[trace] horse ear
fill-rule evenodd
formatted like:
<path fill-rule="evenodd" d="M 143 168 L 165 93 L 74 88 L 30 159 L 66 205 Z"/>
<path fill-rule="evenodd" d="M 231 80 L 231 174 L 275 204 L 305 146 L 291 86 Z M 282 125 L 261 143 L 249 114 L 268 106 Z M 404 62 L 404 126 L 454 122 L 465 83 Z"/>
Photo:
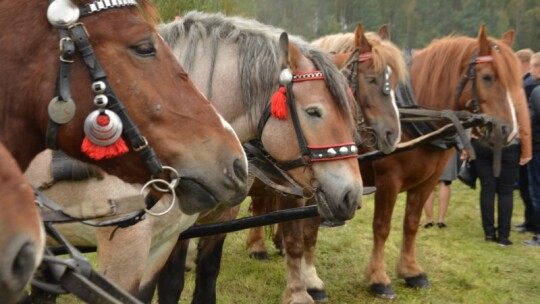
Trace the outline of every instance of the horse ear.
<path fill-rule="evenodd" d="M 506 32 L 503 35 L 501 40 L 510 47 L 512 47 L 514 40 L 515 36 L 515 32 L 514 30 L 510 30 Z"/>
<path fill-rule="evenodd" d="M 291 71 L 295 71 L 296 70 L 296 66 L 295 61 L 296 63 L 298 59 L 297 59 L 300 55 L 300 51 L 293 44 L 289 43 L 288 33 L 284 32 L 280 35 L 279 42 L 279 44 L 280 50 L 282 54 L 283 64 L 288 67 Z"/>
<path fill-rule="evenodd" d="M 361 23 L 358 23 L 358 24 L 355 30 L 355 39 L 354 44 L 355 42 L 355 47 L 359 49 L 360 53 L 363 53 L 368 52 L 372 50 L 372 48 L 364 34 L 363 28 Z"/>
<path fill-rule="evenodd" d="M 344 69 L 345 68 L 354 60 L 354 55 L 353 57 L 354 52 L 348 52 L 350 53 L 332 54 L 331 53 L 331 58 L 335 66 L 340 70 Z"/>
<path fill-rule="evenodd" d="M 490 44 L 488 40 L 485 28 L 485 24 L 482 24 L 478 35 L 479 48 L 479 52 L 478 54 L 479 56 L 483 56 L 491 54 L 491 49 Z"/>
<path fill-rule="evenodd" d="M 387 24 L 383 24 L 383 25 L 379 27 L 378 31 L 378 35 L 379 35 L 381 39 L 389 41 L 391 40 L 391 37 L 388 26 Z"/>

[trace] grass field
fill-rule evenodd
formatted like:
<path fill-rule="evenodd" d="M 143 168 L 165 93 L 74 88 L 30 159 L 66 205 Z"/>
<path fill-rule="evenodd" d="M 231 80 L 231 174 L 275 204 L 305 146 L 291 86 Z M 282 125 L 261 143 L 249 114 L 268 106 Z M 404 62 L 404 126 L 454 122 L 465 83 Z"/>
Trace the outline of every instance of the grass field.
<path fill-rule="evenodd" d="M 478 202 L 478 190 L 474 191 L 455 181 L 452 185 L 452 196 L 446 220 L 447 228 L 419 228 L 417 252 L 419 261 L 426 271 L 432 284 L 430 289 L 416 290 L 405 287 L 403 281 L 396 277 L 395 268 L 401 240 L 401 226 L 404 207 L 404 196 L 400 195 L 393 218 L 391 235 L 386 247 L 387 270 L 399 297 L 391 303 L 538 303 L 540 296 L 540 248 L 532 248 L 521 244 L 522 240 L 530 238 L 528 234 L 512 233 L 510 238 L 515 244 L 509 247 L 503 247 L 483 241 Z M 364 196 L 364 206 L 346 226 L 338 228 L 324 228 L 320 233 L 317 254 L 319 275 L 325 281 L 330 303 L 386 303 L 390 301 L 373 298 L 368 291 L 368 286 L 362 274 L 368 260 L 372 242 L 371 227 L 373 212 L 373 196 Z M 247 230 L 229 234 L 225 246 L 221 275 L 218 280 L 218 303 L 226 304 L 281 303 L 281 295 L 285 282 L 285 267 L 283 259 L 268 241 L 270 261 L 262 262 L 248 258 L 245 248 Z M 193 273 L 187 273 L 186 284 L 180 303 L 190 303 L 194 279 Z M 523 205 L 516 190 L 513 223 L 523 222 Z M 79 303 L 71 297 L 64 297 L 60 303 Z M 244 203 L 242 212 L 246 216 L 249 200 Z"/>

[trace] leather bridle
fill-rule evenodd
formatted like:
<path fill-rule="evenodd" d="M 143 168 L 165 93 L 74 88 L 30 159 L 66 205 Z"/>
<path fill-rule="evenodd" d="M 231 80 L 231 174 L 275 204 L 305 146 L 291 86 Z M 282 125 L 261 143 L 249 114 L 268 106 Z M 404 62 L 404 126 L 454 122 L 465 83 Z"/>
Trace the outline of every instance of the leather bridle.
<path fill-rule="evenodd" d="M 359 53 L 361 52 L 356 48 L 352 55 L 354 58 L 347 67 L 350 72 L 347 78 L 354 97 L 359 104 L 361 100 L 359 84 L 359 64 L 368 61 L 373 60 L 373 53 L 369 52 Z M 375 141 L 371 142 L 362 140 L 361 145 L 366 146 L 374 146 L 376 139 L 375 133 L 372 130 L 367 124 L 365 117 L 360 106 L 358 108 L 358 126 L 359 134 L 367 132 Z M 381 90 L 384 95 L 390 95 L 391 89 L 390 69 L 385 65 L 383 72 L 383 84 Z"/>
<path fill-rule="evenodd" d="M 58 29 L 60 36 L 60 63 L 56 88 L 56 94 L 49 107 L 49 122 L 46 135 L 47 148 L 57 149 L 57 134 L 59 126 L 70 121 L 75 111 L 75 106 L 71 97 L 70 76 L 71 64 L 73 63 L 75 50 L 78 50 L 90 72 L 93 81 L 92 89 L 95 94 L 94 104 L 105 102 L 107 109 L 117 114 L 121 120 L 123 127 L 122 133 L 134 149 L 146 163 L 152 175 L 157 175 L 163 171 L 163 166 L 154 151 L 128 114 L 123 103 L 114 91 L 105 72 L 100 65 L 98 60 L 89 41 L 87 32 L 83 23 L 78 22 L 78 18 L 109 9 L 133 6 L 137 4 L 136 0 L 100 0 L 77 7 L 69 1 L 55 0 L 50 0 L 48 15 L 50 23 Z M 57 8 L 63 5 L 68 6 L 60 8 L 68 11 L 67 17 L 55 15 L 55 12 L 51 13 L 51 7 L 56 4 Z M 58 111 L 53 110 L 57 107 L 61 109 L 68 109 L 71 117 L 59 117 Z M 62 14 L 67 12 L 59 10 Z"/>
<path fill-rule="evenodd" d="M 308 81 L 324 80 L 323 74 L 319 71 L 292 73 L 292 80 L 280 84 L 286 88 L 287 104 L 295 131 L 298 143 L 300 148 L 301 156 L 297 159 L 283 163 L 277 163 L 278 167 L 284 170 L 289 170 L 300 167 L 307 167 L 316 162 L 340 160 L 350 158 L 356 158 L 358 155 L 358 150 L 354 142 L 349 142 L 337 144 L 320 146 L 309 145 L 302 131 L 299 118 L 296 109 L 295 100 L 293 92 L 293 83 L 297 82 Z M 265 108 L 258 125 L 259 139 L 262 139 L 262 134 L 265 126 L 271 115 L 271 106 L 269 103 Z M 288 69 L 283 69 L 282 74 L 285 71 L 289 73 Z"/>

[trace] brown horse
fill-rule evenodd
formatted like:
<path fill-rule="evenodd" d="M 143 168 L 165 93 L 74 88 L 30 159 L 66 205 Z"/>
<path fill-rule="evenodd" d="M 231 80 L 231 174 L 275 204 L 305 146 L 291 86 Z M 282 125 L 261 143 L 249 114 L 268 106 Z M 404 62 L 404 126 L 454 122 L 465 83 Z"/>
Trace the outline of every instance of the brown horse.
<path fill-rule="evenodd" d="M 3 303 L 16 303 L 22 295 L 24 288 L 41 261 L 45 243 L 41 220 L 34 202 L 34 194 L 31 186 L 27 183 L 14 159 L 0 142 L 0 191 L 2 211 L 0 213 L 0 293 Z"/>
<path fill-rule="evenodd" d="M 398 83 L 403 83 L 406 79 L 408 74 L 401 52 L 390 40 L 390 35 L 386 26 L 382 26 L 377 33 L 369 32 L 365 33 L 359 23 L 354 33 L 339 34 L 326 36 L 311 43 L 327 52 L 336 53 L 335 58 L 348 58 L 343 71 L 348 76 L 351 87 L 355 88 L 354 94 L 362 112 L 364 124 L 360 125 L 359 129 L 362 134 L 374 137 L 376 148 L 386 153 L 392 152 L 401 137 L 401 131 L 395 98 L 394 91 Z M 305 265 L 314 265 L 313 247 L 315 243 L 303 243 L 304 234 L 308 240 L 316 239 L 317 228 L 320 218 L 311 218 L 298 221 L 292 221 L 280 224 L 276 232 L 276 245 L 286 253 L 288 274 L 285 295 L 295 303 L 308 303 L 314 300 L 321 301 L 326 299 L 326 294 L 322 280 L 318 277 L 315 268 L 305 269 Z M 275 196 L 270 193 L 266 193 L 267 197 L 252 196 L 252 215 L 259 215 L 271 210 L 292 208 L 304 205 L 304 201 L 286 198 L 280 195 Z M 259 259 L 266 259 L 268 255 L 264 243 L 264 230 L 262 226 L 250 229 L 247 241 L 249 255 Z M 385 75 L 389 71 L 391 79 L 390 86 L 385 94 Z M 354 61 L 358 61 L 358 68 L 355 72 Z M 357 79 L 349 76 L 357 73 Z M 352 54 L 352 64 L 350 59 Z"/>
<path fill-rule="evenodd" d="M 0 131 L 0 138 L 15 157 L 21 168 L 25 170 L 33 158 L 45 148 L 45 141 L 74 157 L 97 165 L 129 182 L 143 182 L 162 171 L 162 164 L 175 169 L 180 177 L 177 194 L 182 203 L 182 210 L 191 214 L 211 208 L 220 203 L 233 205 L 241 202 L 247 193 L 247 160 L 237 137 L 192 82 L 157 32 L 155 24 L 156 10 L 148 0 L 127 1 L 127 6 L 112 2 L 100 9 L 91 1 L 56 0 L 49 5 L 46 0 L 31 4 L 27 1 L 3 1 L 0 5 L 2 13 L 0 43 L 12 46 L 4 49 L 1 58 L 0 94 L 4 97 L 0 107 L 3 127 Z M 122 137 L 126 140 L 127 153 L 110 159 L 94 160 L 80 150 L 85 136 L 85 119 L 98 111 L 107 114 L 116 128 L 123 129 Z"/>
<path fill-rule="evenodd" d="M 413 56 L 410 68 L 412 87 L 419 105 L 432 109 L 468 110 L 494 116 L 496 123 L 490 130 L 481 135 L 487 141 L 496 146 L 498 142 L 504 145 L 509 143 L 518 130 L 516 115 L 521 119 L 528 117 L 523 101 L 519 64 L 512 51 L 513 32 L 509 32 L 500 40 L 487 37 L 485 27 L 481 26 L 477 39 L 460 36 L 451 36 L 436 40 Z M 454 149 L 442 150 L 424 146 L 372 162 L 362 163 L 362 170 L 371 185 L 375 185 L 375 214 L 373 222 L 374 245 L 371 258 L 365 272 L 374 295 L 392 299 L 395 295 L 385 270 L 384 255 L 384 245 L 390 231 L 392 212 L 399 192 L 407 191 L 405 218 L 403 224 L 403 239 L 397 269 L 398 276 L 404 279 L 409 287 L 429 287 L 430 284 L 424 271 L 417 261 L 415 247 L 417 233 L 423 205 L 436 183 Z M 526 124 L 521 124 L 524 133 L 530 133 Z M 469 77 L 468 82 L 459 84 L 464 75 Z M 409 134 L 404 133 L 403 141 L 411 139 Z M 422 160 L 412 163 L 411 159 Z"/>

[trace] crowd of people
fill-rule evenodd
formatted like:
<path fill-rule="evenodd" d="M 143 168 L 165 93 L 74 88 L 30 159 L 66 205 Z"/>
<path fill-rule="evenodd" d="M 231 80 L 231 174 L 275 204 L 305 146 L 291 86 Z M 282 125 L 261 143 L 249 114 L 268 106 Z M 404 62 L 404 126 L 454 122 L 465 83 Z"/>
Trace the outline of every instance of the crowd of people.
<path fill-rule="evenodd" d="M 474 132 L 471 132 L 471 142 L 476 154 L 476 158 L 471 164 L 480 181 L 480 195 L 479 199 L 481 220 L 482 226 L 486 241 L 495 242 L 502 246 L 509 246 L 513 244 L 510 240 L 511 222 L 513 211 L 513 192 L 518 184 L 521 199 L 524 204 L 524 222 L 515 225 L 514 231 L 521 233 L 532 233 L 532 239 L 524 240 L 523 243 L 528 246 L 540 246 L 540 52 L 535 53 L 530 49 L 523 49 L 516 52 L 516 56 L 520 59 L 523 76 L 523 85 L 529 107 L 532 137 L 532 157 L 521 154 L 521 143 L 518 137 L 507 146 L 503 148 L 501 158 L 501 173 L 496 177 L 493 170 L 493 150 L 475 138 Z M 464 150 L 452 157 L 439 180 L 438 189 L 439 206 L 438 217 L 438 222 L 433 222 L 433 203 L 436 191 L 434 190 L 426 202 L 424 209 L 425 214 L 424 227 L 429 228 L 436 225 L 440 228 L 446 228 L 445 215 L 450 201 L 452 181 L 456 179 L 459 166 L 459 160 L 464 161 L 468 158 L 468 153 Z"/>

